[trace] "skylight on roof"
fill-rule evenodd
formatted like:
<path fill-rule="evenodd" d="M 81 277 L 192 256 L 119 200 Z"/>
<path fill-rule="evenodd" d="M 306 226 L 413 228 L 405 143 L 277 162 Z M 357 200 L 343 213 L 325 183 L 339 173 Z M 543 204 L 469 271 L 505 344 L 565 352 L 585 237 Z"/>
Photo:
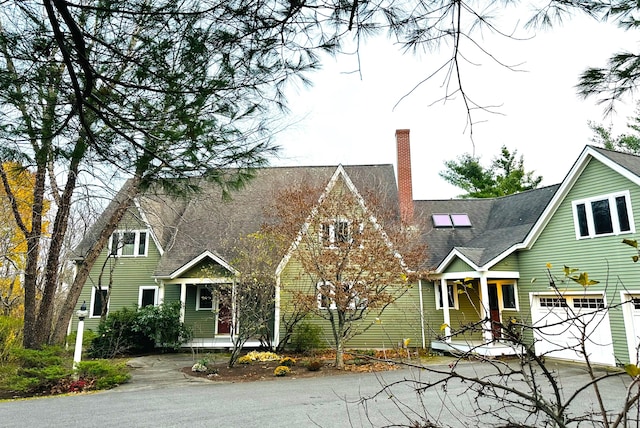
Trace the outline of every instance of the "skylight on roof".
<path fill-rule="evenodd" d="M 452 227 L 453 225 L 451 218 L 448 214 L 433 214 L 432 216 L 435 228 L 436 227 Z"/>
<path fill-rule="evenodd" d="M 472 225 L 468 215 L 469 214 L 461 213 L 459 214 L 432 214 L 433 223 L 435 228 L 458 227 L 471 227 Z"/>
<path fill-rule="evenodd" d="M 468 214 L 451 214 L 451 219 L 454 227 L 470 227 L 471 223 Z"/>

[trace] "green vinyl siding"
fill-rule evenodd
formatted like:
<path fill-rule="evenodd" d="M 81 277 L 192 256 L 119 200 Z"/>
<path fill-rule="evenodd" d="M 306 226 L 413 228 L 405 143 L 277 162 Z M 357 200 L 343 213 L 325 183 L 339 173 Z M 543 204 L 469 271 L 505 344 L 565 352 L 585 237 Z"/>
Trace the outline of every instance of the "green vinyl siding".
<path fill-rule="evenodd" d="M 640 215 L 640 190 L 638 186 L 596 160 L 592 158 L 581 175 L 560 205 L 539 237 L 530 250 L 521 252 L 519 256 L 521 279 L 518 283 L 521 313 L 530 313 L 529 292 L 549 291 L 549 280 L 545 264 L 549 263 L 554 267 L 550 270 L 559 289 L 570 291 L 581 291 L 584 287 L 572 281 L 565 280 L 562 269 L 565 265 L 588 273 L 590 278 L 601 282 L 596 285 L 589 286 L 587 291 L 606 291 L 606 300 L 609 305 L 619 304 L 621 287 L 637 288 L 640 281 L 640 271 L 632 262 L 633 249 L 621 243 L 623 238 L 637 239 L 637 234 L 623 234 L 616 236 L 605 236 L 583 239 L 576 239 L 572 207 L 573 201 L 629 190 L 631 198 L 631 207 L 636 225 Z M 609 314 L 616 358 L 624 363 L 629 361 L 622 310 L 613 309 Z"/>
<path fill-rule="evenodd" d="M 219 264 L 210 260 L 208 257 L 206 260 L 202 261 L 180 276 L 186 278 L 208 278 L 231 277 L 232 275 L 230 272 Z"/>
<path fill-rule="evenodd" d="M 449 272 L 466 272 L 475 271 L 475 269 L 473 268 L 465 262 L 458 258 L 457 258 L 447 267 L 446 271 Z"/>
<path fill-rule="evenodd" d="M 466 293 L 462 286 L 455 286 L 453 291 L 457 294 L 458 304 L 458 309 L 453 308 L 449 308 L 450 326 L 452 333 L 458 332 L 471 323 L 479 321 L 481 317 L 478 312 L 480 309 L 480 299 L 478 295 L 478 285 L 477 282 L 470 288 L 466 288 Z M 441 328 L 444 321 L 444 316 L 443 309 L 436 309 L 437 305 L 436 300 L 436 287 L 440 287 L 440 281 L 434 282 L 425 282 L 423 288 L 425 320 L 425 328 L 428 342 L 436 340 L 438 336 L 442 336 L 444 332 Z M 481 339 L 482 335 L 480 331 L 468 333 L 454 338 L 454 340 L 472 340 Z"/>
<path fill-rule="evenodd" d="M 196 306 L 197 286 L 187 286 L 186 292 L 185 313 L 185 324 L 193 329 L 194 338 L 213 338 L 215 335 L 215 323 L 216 317 L 214 312 L 210 310 L 202 310 L 196 311 Z"/>
<path fill-rule="evenodd" d="M 520 269 L 519 268 L 518 253 L 512 253 L 504 259 L 499 262 L 495 265 L 491 267 L 491 271 L 516 272 Z"/>
<path fill-rule="evenodd" d="M 94 286 L 101 284 L 103 288 L 107 287 L 111 280 L 112 288 L 109 304 L 109 312 L 116 311 L 125 307 L 134 308 L 138 305 L 139 291 L 140 286 L 154 286 L 159 285 L 151 278 L 160 258 L 160 254 L 152 238 L 148 235 L 149 241 L 148 245 L 147 256 L 131 257 L 110 257 L 107 261 L 108 249 L 104 249 L 96 261 L 81 293 L 76 306 L 77 311 L 80 307 L 84 300 L 89 311 Z M 140 222 L 136 222 L 134 216 L 127 216 L 121 224 L 125 224 L 118 229 L 141 230 L 145 228 Z M 85 329 L 97 330 L 100 318 L 95 318 L 90 316 L 85 319 Z M 73 316 L 72 321 L 72 330 L 76 330 L 77 322 L 77 317 Z"/>
<path fill-rule="evenodd" d="M 371 310 L 367 317 L 353 324 L 356 331 L 366 330 L 352 338 L 347 344 L 347 348 L 380 349 L 394 349 L 405 339 L 410 339 L 410 347 L 420 347 L 422 343 L 420 321 L 419 288 L 417 284 L 402 284 L 397 286 L 404 289 L 405 293 L 397 300 L 391 304 L 380 314 L 378 310 Z M 285 313 L 290 308 L 294 292 L 302 291 L 312 296 L 316 295 L 315 284 L 305 275 L 301 271 L 299 263 L 291 259 L 282 273 L 281 278 L 281 312 Z M 329 348 L 333 346 L 333 336 L 330 322 L 318 316 L 311 314 L 304 321 L 311 324 L 320 326 L 322 330 L 322 338 L 325 346 Z M 284 334 L 281 324 L 280 335 Z"/>
<path fill-rule="evenodd" d="M 179 301 L 180 299 L 180 284 L 165 284 L 164 287 L 164 301 L 168 303 L 171 302 Z"/>

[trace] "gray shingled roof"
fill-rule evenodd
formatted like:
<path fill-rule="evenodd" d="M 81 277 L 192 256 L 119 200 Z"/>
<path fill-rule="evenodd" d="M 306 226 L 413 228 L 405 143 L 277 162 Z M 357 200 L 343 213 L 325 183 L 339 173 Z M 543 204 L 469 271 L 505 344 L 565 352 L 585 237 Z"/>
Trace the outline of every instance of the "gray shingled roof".
<path fill-rule="evenodd" d="M 279 167 L 257 169 L 255 177 L 241 190 L 233 193 L 230 200 L 223 200 L 220 188 L 214 184 L 204 182 L 200 184 L 202 191 L 189 199 L 170 197 L 157 192 L 148 192 L 138 198 L 140 206 L 165 252 L 153 275 L 160 277 L 168 276 L 206 251 L 216 254 L 228 262 L 233 258 L 233 249 L 238 239 L 258 230 L 265 220 L 265 212 L 279 190 L 304 182 L 320 189 L 325 187 L 336 170 L 338 166 L 319 166 L 315 167 Z M 380 165 L 345 166 L 344 169 L 358 190 L 362 194 L 368 190 L 375 191 L 393 207 L 399 206 L 393 165 Z M 78 249 L 82 251 L 86 249 L 91 239 L 85 239 Z"/>
<path fill-rule="evenodd" d="M 454 248 L 478 266 L 482 266 L 513 246 L 523 241 L 558 189 L 559 185 L 554 185 L 497 198 L 472 199 L 430 200 L 415 201 L 415 213 L 425 226 L 423 237 L 428 246 L 428 255 L 427 268 L 436 268 Z M 439 214 L 467 213 L 472 224 L 472 227 L 442 228 L 434 228 L 431 215 Z"/>
<path fill-rule="evenodd" d="M 588 146 L 591 148 L 601 154 L 610 159 L 614 162 L 638 176 L 640 176 L 640 157 L 636 155 L 632 154 L 613 151 L 598 147 L 592 146 Z"/>

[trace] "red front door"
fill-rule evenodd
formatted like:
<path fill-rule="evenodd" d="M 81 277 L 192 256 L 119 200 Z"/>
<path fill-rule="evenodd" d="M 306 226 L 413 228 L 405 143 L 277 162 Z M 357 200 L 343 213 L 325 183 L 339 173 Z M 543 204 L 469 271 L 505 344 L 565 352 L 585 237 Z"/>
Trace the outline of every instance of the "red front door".
<path fill-rule="evenodd" d="M 494 340 L 499 340 L 501 337 L 501 319 L 500 314 L 498 297 L 497 286 L 496 284 L 488 284 L 489 308 L 492 332 Z"/>

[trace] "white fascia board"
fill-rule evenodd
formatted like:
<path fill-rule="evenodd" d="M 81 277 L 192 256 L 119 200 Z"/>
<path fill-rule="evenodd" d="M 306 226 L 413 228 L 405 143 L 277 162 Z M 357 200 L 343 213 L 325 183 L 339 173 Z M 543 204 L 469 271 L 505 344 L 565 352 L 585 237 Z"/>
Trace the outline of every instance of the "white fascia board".
<path fill-rule="evenodd" d="M 589 161 L 596 152 L 587 145 L 583 150 L 578 158 L 573 165 L 553 197 L 524 241 L 519 248 L 529 248 L 533 245 L 544 229 L 564 199 L 586 167 Z"/>
<path fill-rule="evenodd" d="M 480 273 L 481 268 L 479 267 L 465 256 L 465 255 L 455 248 L 447 255 L 447 256 L 437 267 L 434 272 L 437 274 L 443 273 L 447 266 L 456 258 L 460 259 L 466 263 L 471 267 Z"/>
<path fill-rule="evenodd" d="M 161 245 L 146 215 L 140 204 L 139 200 L 138 197 L 134 198 L 134 204 L 136 207 L 142 220 L 145 224 L 161 256 L 164 254 L 164 250 Z"/>
<path fill-rule="evenodd" d="M 169 279 L 174 279 L 178 277 L 193 267 L 206 258 L 209 258 L 216 262 L 222 266 L 234 275 L 238 275 L 238 271 L 235 269 L 223 259 L 217 255 L 209 251 L 206 251 L 201 254 L 190 261 L 172 273 L 169 277 Z"/>
<path fill-rule="evenodd" d="M 631 181 L 637 185 L 640 185 L 640 177 L 600 153 L 590 146 L 586 146 L 574 164 L 556 192 L 556 193 L 524 241 L 518 248 L 529 248 L 533 245 L 544 229 L 556 211 L 576 182 L 588 164 L 591 159 L 595 159 Z"/>
<path fill-rule="evenodd" d="M 293 253 L 300 243 L 304 234 L 305 234 L 311 225 L 311 221 L 317 214 L 318 208 L 337 183 L 339 178 L 342 177 L 343 181 L 348 189 L 354 194 L 365 215 L 368 211 L 364 199 L 360 194 L 352 181 L 340 163 L 336 169 L 319 198 L 317 204 L 313 207 L 311 211 L 297 235 L 295 240 L 290 246 L 287 252 L 278 265 L 276 269 L 276 277 L 279 277 L 289 261 Z M 368 219 L 374 224 L 374 227 L 378 227 L 377 219 L 371 214 Z M 384 231 L 380 229 L 383 237 L 388 245 L 391 245 L 388 237 Z M 400 260 L 404 267 L 404 262 Z"/>

